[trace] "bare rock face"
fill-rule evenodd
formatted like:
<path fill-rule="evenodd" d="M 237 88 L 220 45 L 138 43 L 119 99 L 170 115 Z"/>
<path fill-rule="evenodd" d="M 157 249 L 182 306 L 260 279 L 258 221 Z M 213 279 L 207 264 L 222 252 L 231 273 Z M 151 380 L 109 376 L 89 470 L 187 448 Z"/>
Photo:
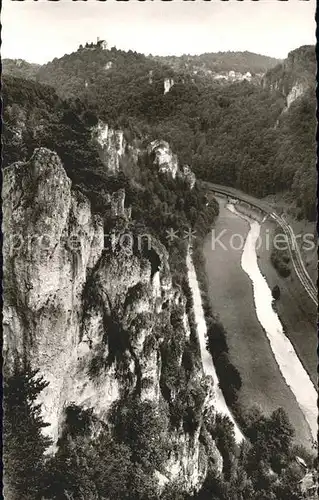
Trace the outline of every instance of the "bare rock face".
<path fill-rule="evenodd" d="M 92 138 L 97 142 L 98 146 L 99 154 L 102 161 L 106 166 L 109 173 L 115 174 L 119 172 L 119 162 L 120 158 L 124 155 L 125 146 L 125 142 L 124 138 L 123 131 L 119 130 L 114 130 L 109 127 L 106 123 L 99 121 L 97 126 L 93 127 L 92 132 Z"/>
<path fill-rule="evenodd" d="M 179 170 L 179 175 L 188 185 L 190 189 L 194 189 L 193 188 L 195 185 L 196 181 L 196 177 L 194 173 L 188 165 L 184 165 L 180 171 Z"/>
<path fill-rule="evenodd" d="M 304 95 L 311 88 L 314 92 L 315 83 L 316 65 L 315 46 L 303 46 L 290 52 L 287 57 L 283 62 L 267 72 L 262 78 L 261 85 L 265 88 L 279 92 L 286 98 L 286 106 L 285 111 L 288 110 L 292 103 L 298 98 Z"/>
<path fill-rule="evenodd" d="M 58 433 L 59 417 L 66 399 L 66 395 L 63 388 L 79 333 L 79 319 L 81 308 L 81 294 L 89 269 L 93 268 L 100 256 L 103 248 L 103 223 L 97 216 L 92 216 L 89 201 L 80 194 L 71 191 L 71 182 L 68 178 L 57 155 L 46 149 L 37 149 L 28 163 L 16 163 L 4 171 L 3 205 L 4 209 L 4 230 L 9 236 L 4 245 L 4 256 L 5 260 L 4 281 L 7 290 L 4 297 L 4 328 L 5 342 L 4 349 L 9 359 L 16 354 L 27 357 L 34 368 L 39 368 L 50 384 L 43 394 L 44 416 L 50 424 L 49 432 L 56 440 Z"/>
<path fill-rule="evenodd" d="M 108 70 L 112 68 L 113 64 L 113 63 L 112 61 L 108 61 L 104 67 L 105 70 Z"/>
<path fill-rule="evenodd" d="M 170 91 L 170 90 L 173 86 L 175 82 L 174 83 L 174 79 L 166 78 L 164 80 L 164 94 L 165 94 Z"/>
<path fill-rule="evenodd" d="M 124 189 L 120 189 L 114 193 L 110 196 L 111 206 L 111 212 L 113 216 L 119 217 L 130 218 L 130 212 L 128 208 L 125 208 L 125 191 Z"/>
<path fill-rule="evenodd" d="M 194 174 L 189 166 L 185 165 L 181 168 L 179 168 L 177 155 L 173 153 L 170 146 L 168 142 L 161 140 L 154 140 L 148 147 L 148 154 L 154 158 L 153 161 L 154 165 L 160 173 L 171 175 L 174 180 L 177 177 L 184 180 L 188 185 L 191 190 L 194 187 L 196 180 L 195 174 Z"/>
<path fill-rule="evenodd" d="M 173 287 L 166 248 L 152 236 L 149 242 L 150 248 L 137 244 L 128 249 L 122 245 L 121 239 L 115 239 L 109 249 L 105 245 L 102 218 L 92 213 L 90 203 L 82 193 L 73 189 L 57 154 L 45 148 L 38 148 L 28 162 L 18 162 L 5 169 L 3 192 L 4 232 L 8 236 L 4 242 L 4 350 L 5 366 L 10 367 L 14 357 L 26 358 L 33 368 L 38 368 L 49 384 L 41 395 L 43 419 L 50 424 L 45 430 L 56 443 L 63 426 L 65 408 L 72 403 L 84 408 L 93 408 L 96 416 L 102 421 L 106 421 L 109 408 L 118 398 L 133 394 L 143 400 L 163 401 L 160 386 L 162 364 L 160 346 L 165 336 L 165 328 L 173 311 L 185 340 L 189 339 L 190 331 L 183 293 Z M 166 481 L 182 478 L 189 490 L 200 486 L 206 474 L 209 453 L 216 454 L 217 472 L 221 471 L 220 455 L 213 442 L 205 448 L 199 441 L 206 409 L 210 404 L 206 397 L 199 409 L 202 414 L 192 438 L 181 430 L 172 436 L 176 451 L 167 465 Z M 112 200 L 114 216 L 124 217 L 125 192 L 120 190 Z M 206 382 L 201 369 L 190 383 L 201 384 Z M 181 355 L 177 362 L 182 363 Z"/>
<path fill-rule="evenodd" d="M 159 140 L 154 140 L 148 147 L 148 153 L 154 156 L 154 164 L 158 169 L 159 173 L 167 173 L 171 175 L 175 179 L 178 169 L 178 162 L 177 155 L 173 154 L 169 144 L 165 141 Z"/>
<path fill-rule="evenodd" d="M 291 89 L 286 98 L 287 106 L 287 110 L 295 100 L 304 95 L 308 88 L 308 85 L 304 82 L 299 82 L 295 84 L 294 84 Z"/>

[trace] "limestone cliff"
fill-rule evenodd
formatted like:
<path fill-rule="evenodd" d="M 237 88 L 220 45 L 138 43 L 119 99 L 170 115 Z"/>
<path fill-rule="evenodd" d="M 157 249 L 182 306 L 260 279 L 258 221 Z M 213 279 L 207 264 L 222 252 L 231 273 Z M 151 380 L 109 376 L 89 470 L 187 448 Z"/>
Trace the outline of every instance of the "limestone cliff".
<path fill-rule="evenodd" d="M 175 82 L 174 83 L 174 79 L 166 78 L 164 80 L 164 94 L 168 93 L 172 87 L 173 87 Z"/>
<path fill-rule="evenodd" d="M 193 188 L 196 182 L 196 177 L 194 173 L 189 166 L 190 165 L 183 165 L 181 169 L 179 170 L 178 174 L 182 179 L 186 181 L 190 188 L 191 189 Z"/>
<path fill-rule="evenodd" d="M 149 238 L 147 248 L 134 232 L 129 234 L 135 243 L 128 247 L 118 233 L 108 245 L 101 217 L 92 213 L 90 202 L 82 193 L 73 188 L 57 154 L 45 148 L 38 148 L 28 162 L 18 162 L 4 169 L 3 205 L 4 215 L 4 234 L 9 235 L 4 242 L 4 353 L 6 366 L 10 367 L 13 357 L 17 356 L 30 362 L 33 368 L 38 368 L 49 384 L 41 396 L 44 420 L 50 424 L 46 430 L 56 443 L 63 426 L 65 409 L 72 403 L 84 408 L 93 408 L 96 416 L 103 422 L 107 422 L 109 407 L 118 399 L 130 395 L 160 403 L 164 401 L 161 385 L 163 362 L 160 349 L 169 329 L 182 338 L 184 343 L 189 339 L 190 329 L 183 293 L 172 285 L 167 251 L 163 245 L 153 237 Z M 214 442 L 208 439 L 202 444 L 201 434 L 205 431 L 205 414 L 211 410 L 212 388 L 200 367 L 192 370 L 188 383 L 189 389 L 202 387 L 206 397 L 200 401 L 198 409 L 200 416 L 193 433 L 189 435 L 181 429 L 170 432 L 175 451 L 171 456 L 163 482 L 181 478 L 189 490 L 200 486 L 205 477 L 208 459 L 213 460 L 217 471 L 221 472 L 222 460 Z M 124 216 L 125 192 L 121 190 L 111 196 L 114 216 Z M 116 136 L 100 126 L 96 131 L 107 149 Z M 111 169 L 118 169 L 116 157 L 109 157 Z M 120 138 L 117 153 L 124 147 Z M 128 224 L 130 216 L 129 210 L 125 215 Z M 182 353 L 175 362 L 182 363 Z M 171 397 L 178 397 L 177 393 L 171 392 Z M 214 413 L 209 418 L 213 421 Z"/>
<path fill-rule="evenodd" d="M 39 368 L 51 385 L 43 396 L 45 418 L 51 425 L 49 431 L 55 440 L 58 436 L 60 416 L 67 397 L 66 376 L 74 363 L 75 349 L 79 335 L 79 320 L 81 313 L 82 289 L 87 277 L 89 270 L 93 268 L 101 256 L 103 248 L 103 225 L 99 217 L 92 215 L 88 201 L 78 192 L 71 192 L 71 184 L 56 154 L 42 148 L 37 150 L 28 163 L 19 162 L 4 170 L 3 204 L 5 233 L 10 236 L 4 243 L 4 256 L 5 260 L 4 281 L 6 290 L 4 296 L 4 330 L 5 340 L 4 349 L 10 359 L 15 353 L 27 357 L 35 368 Z"/>
<path fill-rule="evenodd" d="M 303 46 L 290 52 L 287 57 L 283 62 L 267 72 L 262 79 L 262 86 L 271 90 L 279 92 L 286 98 L 286 109 L 288 109 L 295 100 L 305 94 L 308 89 L 314 89 L 315 84 L 316 64 L 315 50 L 313 46 Z"/>
<path fill-rule="evenodd" d="M 185 165 L 181 168 L 179 167 L 177 155 L 173 153 L 171 148 L 168 142 L 161 140 L 156 140 L 151 142 L 147 149 L 148 153 L 153 159 L 153 165 L 157 168 L 159 172 L 171 175 L 174 180 L 177 176 L 178 177 L 184 180 L 192 190 L 193 186 L 194 187 L 196 180 L 195 174 L 193 173 L 188 165 Z"/>
<path fill-rule="evenodd" d="M 122 130 L 115 130 L 111 128 L 105 123 L 100 120 L 96 126 L 92 128 L 92 137 L 96 142 L 98 146 L 98 151 L 101 159 L 103 163 L 107 164 L 109 172 L 114 173 L 118 173 L 119 169 L 119 161 L 121 157 L 124 153 L 125 143 Z"/>

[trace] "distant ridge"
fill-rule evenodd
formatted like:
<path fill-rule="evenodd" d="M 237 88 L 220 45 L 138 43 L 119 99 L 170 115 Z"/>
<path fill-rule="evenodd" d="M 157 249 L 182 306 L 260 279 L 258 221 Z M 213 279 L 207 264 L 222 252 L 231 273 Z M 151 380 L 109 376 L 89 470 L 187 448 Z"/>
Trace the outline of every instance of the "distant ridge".
<path fill-rule="evenodd" d="M 22 59 L 7 59 L 2 59 L 2 69 L 4 74 L 8 74 L 12 76 L 25 78 L 35 80 L 37 73 L 41 66 L 40 64 L 30 63 Z"/>
<path fill-rule="evenodd" d="M 154 60 L 168 65 L 176 71 L 199 72 L 207 73 L 209 71 L 216 73 L 234 71 L 242 73 L 250 72 L 252 74 L 262 74 L 275 66 L 282 60 L 246 51 L 242 52 L 236 51 L 227 51 L 229 52 L 205 53 L 198 55 L 166 56 L 155 56 Z"/>
<path fill-rule="evenodd" d="M 264 74 L 270 69 L 282 62 L 282 60 L 267 56 L 246 51 L 226 51 L 228 52 L 205 53 L 198 55 L 192 55 L 184 54 L 180 56 L 146 56 L 142 54 L 133 53 L 141 57 L 168 67 L 179 73 L 194 73 L 211 71 L 216 73 L 233 71 L 243 73 L 249 72 L 252 74 Z M 7 58 L 2 60 L 4 73 L 14 76 L 34 79 L 41 68 L 51 67 L 53 60 L 43 65 L 28 62 L 22 59 L 11 59 Z M 130 51 L 123 51 L 113 47 L 110 51 L 125 54 L 130 54 L 134 52 Z M 73 52 L 58 59 L 59 60 L 70 57 L 77 52 Z M 91 44 L 90 47 L 99 50 L 101 47 L 96 44 Z M 77 51 L 85 49 L 85 45 L 81 45 Z"/>
<path fill-rule="evenodd" d="M 315 147 L 315 85 L 316 63 L 314 46 L 304 46 L 290 52 L 284 61 L 246 52 L 235 52 L 163 58 L 147 56 L 132 51 L 124 52 L 113 47 L 108 50 L 94 44 L 87 47 L 80 46 L 78 50 L 39 67 L 23 62 L 4 61 L 4 73 L 26 73 L 25 77 L 53 87 L 61 98 L 82 101 L 88 109 L 111 127 L 120 128 L 130 135 L 151 140 L 158 138 L 168 141 L 182 163 L 191 165 L 196 175 L 203 179 L 238 188 L 259 197 L 285 191 L 289 193 L 299 218 L 315 219 L 315 170 L 313 166 Z M 270 66 L 266 73 L 253 73 L 266 69 Z M 199 61 L 204 69 L 196 69 Z M 216 68 L 215 73 L 207 67 Z"/>

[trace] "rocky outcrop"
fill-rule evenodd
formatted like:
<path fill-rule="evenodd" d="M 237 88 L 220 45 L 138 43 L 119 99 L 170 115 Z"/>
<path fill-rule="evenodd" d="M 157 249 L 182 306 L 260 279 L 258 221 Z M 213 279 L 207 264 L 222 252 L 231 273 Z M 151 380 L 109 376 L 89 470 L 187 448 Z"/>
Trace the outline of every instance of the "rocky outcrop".
<path fill-rule="evenodd" d="M 168 93 L 173 86 L 174 84 L 174 79 L 166 78 L 164 80 L 164 94 Z"/>
<path fill-rule="evenodd" d="M 119 162 L 121 157 L 124 155 L 125 147 L 125 143 L 123 131 L 119 130 L 114 130 L 105 123 L 100 120 L 97 125 L 92 128 L 92 138 L 97 144 L 100 157 L 102 161 L 107 168 L 109 173 L 115 174 L 119 172 L 120 166 Z"/>
<path fill-rule="evenodd" d="M 178 173 L 181 179 L 182 179 L 187 183 L 191 190 L 195 185 L 196 181 L 196 177 L 194 173 L 188 165 L 184 165 L 179 171 Z"/>
<path fill-rule="evenodd" d="M 104 69 L 107 70 L 108 70 L 112 68 L 113 64 L 113 62 L 111 61 L 109 61 L 105 64 Z"/>
<path fill-rule="evenodd" d="M 160 173 L 170 174 L 174 180 L 178 170 L 178 162 L 177 155 L 173 153 L 171 149 L 169 144 L 165 141 L 159 140 L 154 140 L 148 147 L 148 154 L 153 157 L 153 163 L 157 168 Z"/>
<path fill-rule="evenodd" d="M 304 82 L 299 82 L 292 86 L 292 87 L 286 98 L 287 108 L 285 109 L 289 109 L 289 108 L 294 101 L 305 94 L 306 90 L 308 89 L 308 85 Z"/>
<path fill-rule="evenodd" d="M 17 163 L 4 170 L 3 204 L 4 216 L 4 231 L 10 236 L 4 244 L 4 255 L 5 259 L 4 280 L 6 291 L 4 298 L 4 350 L 8 361 L 15 355 L 26 356 L 34 368 L 39 368 L 50 384 L 43 394 L 43 406 L 45 419 L 50 423 L 49 431 L 55 440 L 58 434 L 59 420 L 64 405 L 68 397 L 65 387 L 66 376 L 76 355 L 75 348 L 79 334 L 79 319 L 81 312 L 82 301 L 81 294 L 88 272 L 95 266 L 101 255 L 103 248 L 103 224 L 99 217 L 92 215 L 89 202 L 78 192 L 71 192 L 71 183 L 66 174 L 57 155 L 46 149 L 37 149 L 28 163 Z"/>
<path fill-rule="evenodd" d="M 99 120 L 98 125 L 92 128 L 92 139 L 96 142 L 98 151 L 101 159 L 108 173 L 113 174 L 117 174 L 121 169 L 120 161 L 126 156 L 130 158 L 130 161 L 137 162 L 138 158 L 142 151 L 136 144 L 127 144 L 122 130 L 113 130 L 105 123 Z M 184 181 L 191 190 L 195 186 L 196 178 L 190 167 L 186 165 L 179 167 L 177 155 L 174 154 L 168 142 L 161 140 L 154 140 L 147 146 L 147 153 L 151 158 L 159 173 L 171 175 L 173 179 L 178 178 Z"/>
<path fill-rule="evenodd" d="M 125 217 L 125 192 L 121 189 L 112 200 L 113 217 L 122 217 L 122 231 L 134 241 L 128 246 L 118 234 L 110 243 L 105 241 L 101 217 L 92 213 L 90 202 L 81 192 L 74 190 L 57 154 L 45 148 L 36 149 L 29 162 L 17 162 L 4 170 L 3 204 L 5 234 L 10 235 L 4 242 L 4 307 L 3 314 L 5 367 L 9 370 L 14 357 L 26 359 L 50 383 L 41 395 L 43 418 L 50 425 L 44 430 L 53 438 L 55 446 L 63 428 L 66 407 L 73 404 L 83 408 L 93 408 L 95 416 L 101 421 L 107 422 L 109 408 L 116 400 L 130 395 L 155 402 L 163 401 L 160 382 L 162 373 L 161 345 L 164 341 L 173 315 L 178 326 L 174 332 L 189 342 L 190 328 L 185 308 L 185 298 L 180 290 L 173 287 L 167 250 L 155 237 L 131 233 L 129 217 Z M 164 477 L 169 481 L 179 477 L 188 490 L 199 487 L 205 477 L 209 459 L 215 463 L 217 472 L 221 471 L 222 464 L 221 457 L 212 440 L 203 446 L 200 437 L 205 425 L 205 414 L 211 406 L 214 388 L 208 383 L 201 368 L 195 368 L 189 380 L 190 389 L 202 386 L 205 396 L 198 408 L 200 418 L 191 436 L 181 429 L 170 436 L 175 450 L 168 463 Z M 178 355 L 177 363 L 182 364 L 182 355 Z M 106 138 L 110 137 L 108 129 L 104 129 Z"/>
<path fill-rule="evenodd" d="M 191 189 L 194 187 L 196 180 L 195 174 L 194 174 L 189 166 L 185 165 L 181 168 L 179 167 L 177 155 L 173 153 L 170 146 L 168 142 L 161 140 L 156 140 L 151 142 L 147 149 L 148 153 L 152 159 L 154 165 L 160 173 L 171 175 L 174 180 L 177 177 L 182 180 L 186 182 Z"/>
<path fill-rule="evenodd" d="M 315 48 L 312 46 L 303 46 L 295 50 L 291 51 L 283 62 L 267 72 L 262 79 L 261 84 L 264 88 L 281 93 L 286 98 L 286 111 L 296 99 L 304 95 L 308 89 L 315 87 L 316 64 Z"/>
<path fill-rule="evenodd" d="M 128 219 L 130 219 L 131 215 L 131 207 L 126 208 L 125 205 L 125 191 L 124 189 L 120 189 L 110 195 L 111 209 L 111 213 L 113 217 L 122 217 Z"/>

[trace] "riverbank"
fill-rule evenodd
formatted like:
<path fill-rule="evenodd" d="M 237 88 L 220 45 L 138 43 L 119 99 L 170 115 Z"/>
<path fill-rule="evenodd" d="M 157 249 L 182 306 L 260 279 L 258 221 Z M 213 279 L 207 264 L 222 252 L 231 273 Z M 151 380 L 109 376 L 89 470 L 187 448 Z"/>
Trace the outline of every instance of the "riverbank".
<path fill-rule="evenodd" d="M 242 410 L 248 409 L 255 404 L 260 407 L 263 412 L 269 415 L 272 411 L 282 406 L 288 415 L 292 424 L 296 430 L 296 441 L 301 444 L 306 444 L 310 446 L 311 440 L 309 428 L 294 396 L 284 380 L 271 350 L 269 342 L 257 318 L 254 303 L 252 285 L 250 279 L 241 268 L 242 246 L 238 245 L 246 239 L 249 229 L 248 223 L 225 208 L 225 200 L 220 199 L 220 213 L 215 225 L 215 237 L 224 231 L 221 241 L 226 246 L 227 250 L 217 244 L 212 248 L 212 236 L 207 237 L 204 244 L 205 265 L 209 290 L 209 298 L 213 310 L 219 317 L 227 332 L 227 340 L 230 360 L 239 371 L 242 379 L 242 387 L 239 393 L 238 404 Z M 233 237 L 233 249 L 229 243 Z M 256 217 L 260 219 L 261 215 L 257 213 Z"/>
<path fill-rule="evenodd" d="M 271 289 L 277 284 L 280 289 L 280 299 L 276 303 L 276 309 L 283 325 L 284 329 L 313 383 L 317 385 L 317 309 L 315 304 L 311 300 L 302 285 L 292 265 L 291 268 L 291 275 L 283 279 L 272 265 L 270 258 L 271 251 L 263 246 L 256 251 L 259 259 L 259 264 L 262 274 L 267 277 L 267 281 Z M 264 240 L 267 234 L 272 241 L 277 225 L 272 219 L 268 219 L 261 225 L 261 239 Z"/>
<path fill-rule="evenodd" d="M 293 265 L 290 265 L 291 273 L 288 277 L 282 277 L 274 267 L 271 261 L 272 243 L 274 239 L 277 226 L 276 221 L 262 212 L 252 209 L 240 203 L 236 205 L 236 210 L 241 214 L 261 223 L 260 236 L 259 240 L 263 243 L 257 247 L 258 264 L 263 275 L 266 276 L 267 282 L 271 289 L 277 284 L 280 289 L 280 299 L 276 302 L 275 307 L 285 331 L 303 365 L 315 386 L 317 385 L 317 307 L 310 298 L 299 279 L 294 269 Z"/>
<path fill-rule="evenodd" d="M 246 239 L 242 255 L 241 262 L 242 269 L 249 277 L 252 283 L 255 308 L 258 319 L 269 341 L 273 353 L 280 370 L 285 381 L 293 393 L 303 414 L 306 419 L 311 431 L 313 439 L 316 440 L 317 436 L 317 395 L 315 387 L 300 360 L 289 339 L 286 335 L 277 313 L 273 307 L 273 299 L 271 291 L 265 278 L 262 274 L 259 267 L 256 251 L 256 245 L 260 237 L 260 223 L 240 214 L 231 204 L 228 208 L 233 212 L 246 220 L 250 226 L 250 230 Z"/>
<path fill-rule="evenodd" d="M 202 364 L 205 375 L 212 377 L 215 391 L 215 396 L 214 407 L 217 412 L 227 416 L 231 420 L 234 425 L 234 431 L 236 442 L 239 443 L 243 442 L 244 437 L 234 419 L 226 403 L 222 392 L 219 386 L 219 382 L 214 364 L 211 356 L 207 348 L 207 327 L 202 302 L 201 294 L 194 265 L 190 253 L 188 253 L 186 263 L 187 261 L 188 278 L 193 300 L 193 309 L 195 321 L 200 348 Z"/>

